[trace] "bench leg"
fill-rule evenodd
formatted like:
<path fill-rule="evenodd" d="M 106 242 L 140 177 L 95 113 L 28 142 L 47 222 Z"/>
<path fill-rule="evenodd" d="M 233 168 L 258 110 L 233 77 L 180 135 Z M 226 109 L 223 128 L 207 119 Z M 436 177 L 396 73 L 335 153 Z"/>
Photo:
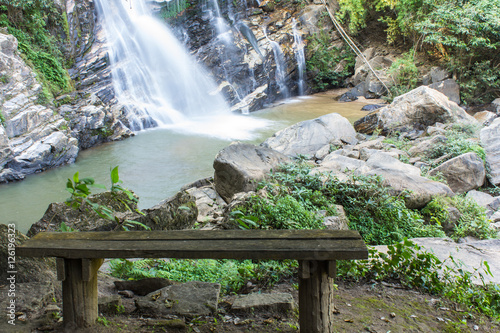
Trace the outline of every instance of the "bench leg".
<path fill-rule="evenodd" d="M 58 277 L 63 280 L 62 284 L 63 302 L 63 315 L 64 325 L 66 329 L 77 329 L 89 327 L 95 324 L 98 314 L 97 281 L 97 272 L 104 259 L 64 259 L 64 265 L 61 265 L 61 260 L 59 260 L 58 267 Z"/>
<path fill-rule="evenodd" d="M 333 300 L 334 293 L 335 261 L 299 261 L 299 321 L 301 333 L 329 333 L 333 332 L 333 322 L 334 304 Z"/>

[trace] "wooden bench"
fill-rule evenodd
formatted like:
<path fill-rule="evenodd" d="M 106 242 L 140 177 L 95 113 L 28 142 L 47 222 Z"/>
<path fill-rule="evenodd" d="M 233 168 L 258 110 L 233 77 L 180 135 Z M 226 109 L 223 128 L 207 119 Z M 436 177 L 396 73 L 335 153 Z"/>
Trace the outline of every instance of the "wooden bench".
<path fill-rule="evenodd" d="M 336 272 L 336 260 L 363 259 L 368 258 L 368 249 L 357 231 L 345 230 L 230 230 L 218 231 L 196 230 L 176 231 L 84 232 L 54 233 L 39 233 L 17 249 L 17 255 L 32 257 L 57 257 L 57 279 L 62 280 L 64 325 L 68 328 L 81 328 L 93 325 L 98 317 L 97 288 L 97 272 L 105 258 L 174 258 L 197 259 L 271 259 L 275 260 L 294 259 L 299 261 L 299 316 L 300 332 L 307 333 L 319 332 L 327 333 L 332 331 L 333 297 L 333 282 Z"/>

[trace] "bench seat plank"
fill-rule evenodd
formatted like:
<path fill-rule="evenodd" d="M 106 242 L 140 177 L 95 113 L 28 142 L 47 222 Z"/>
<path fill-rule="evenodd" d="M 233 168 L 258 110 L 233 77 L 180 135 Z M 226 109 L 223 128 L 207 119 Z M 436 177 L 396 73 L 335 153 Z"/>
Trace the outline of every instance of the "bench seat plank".
<path fill-rule="evenodd" d="M 95 232 L 53 233 L 40 233 L 18 248 L 19 255 L 32 256 L 53 256 L 63 258 L 163 258 L 216 259 L 286 259 L 309 260 L 367 259 L 368 255 L 366 246 L 357 231 L 317 230 L 227 230 L 217 231 L 195 230 L 185 231 L 167 231 Z"/>

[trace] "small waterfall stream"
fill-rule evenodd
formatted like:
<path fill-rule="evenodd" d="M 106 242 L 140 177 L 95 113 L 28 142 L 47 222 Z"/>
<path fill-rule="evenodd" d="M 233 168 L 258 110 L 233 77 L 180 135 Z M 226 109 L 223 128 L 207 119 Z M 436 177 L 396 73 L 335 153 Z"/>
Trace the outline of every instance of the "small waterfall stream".
<path fill-rule="evenodd" d="M 275 76 L 276 84 L 277 82 L 279 89 L 279 93 L 283 96 L 281 97 L 285 99 L 290 97 L 290 93 L 287 84 L 286 80 L 286 76 L 285 65 L 286 67 L 284 56 L 280 46 L 277 42 L 273 41 L 268 37 L 265 29 L 263 29 L 264 34 L 266 38 L 269 42 L 273 50 L 276 67 Z"/>
<path fill-rule="evenodd" d="M 305 61 L 304 44 L 302 38 L 297 28 L 297 23 L 295 19 L 293 19 L 293 24 L 294 46 L 294 50 L 297 61 L 298 67 L 298 77 L 299 75 L 298 84 L 298 95 L 301 96 L 305 95 L 306 86 L 305 81 L 306 64 Z"/>
<path fill-rule="evenodd" d="M 207 73 L 197 64 L 185 50 L 182 44 L 175 38 L 166 25 L 152 16 L 147 7 L 145 0 L 137 0 L 130 4 L 122 0 L 95 0 L 98 14 L 106 32 L 115 93 L 120 103 L 128 106 L 130 127 L 134 130 L 140 130 L 149 127 L 182 123 L 193 117 L 199 116 L 227 114 L 229 109 L 223 98 L 216 92 L 218 86 L 208 78 Z"/>

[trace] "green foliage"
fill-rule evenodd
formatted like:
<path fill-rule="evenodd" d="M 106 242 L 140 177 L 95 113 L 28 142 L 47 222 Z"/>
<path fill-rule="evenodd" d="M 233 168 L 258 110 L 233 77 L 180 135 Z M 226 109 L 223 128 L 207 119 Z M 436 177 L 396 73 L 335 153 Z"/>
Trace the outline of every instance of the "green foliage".
<path fill-rule="evenodd" d="M 483 261 L 480 266 L 471 272 L 464 269 L 459 262 L 450 257 L 444 261 L 439 260 L 434 254 L 423 251 L 421 247 L 405 238 L 403 241 L 397 244 L 388 246 L 387 253 L 378 252 L 371 247 L 370 251 L 370 259 L 361 261 L 340 261 L 338 267 L 338 275 L 346 279 L 357 280 L 364 279 L 369 281 L 374 280 L 397 280 L 404 286 L 421 290 L 433 294 L 439 294 L 466 307 L 471 313 L 478 311 L 490 316 L 500 319 L 500 286 L 485 283 L 485 275 L 492 276 L 488 263 Z"/>
<path fill-rule="evenodd" d="M 342 181 L 334 177 L 328 181 L 326 186 L 337 203 L 343 206 L 350 221 L 350 229 L 358 230 L 368 244 L 389 244 L 402 240 L 406 237 L 443 237 L 444 233 L 438 224 L 425 224 L 423 217 L 418 211 L 406 208 L 404 198 L 392 196 L 388 188 L 383 185 L 381 176 L 363 176 L 351 174 L 346 181 Z"/>
<path fill-rule="evenodd" d="M 39 100 L 40 102 L 45 103 L 55 95 L 70 91 L 72 88 L 70 79 L 67 72 L 64 67 L 65 62 L 65 58 L 60 48 L 60 44 L 55 37 L 50 34 L 49 30 L 54 29 L 59 30 L 60 27 L 64 28 L 65 18 L 58 9 L 53 1 L 45 0 L 25 0 L 21 1 L 13 0 L 0 0 L 0 26 L 7 27 L 9 33 L 15 36 L 18 40 L 19 49 L 27 63 L 37 72 L 38 78 L 44 86 L 45 90 Z"/>
<path fill-rule="evenodd" d="M 277 261 L 227 260 L 219 260 L 205 259 L 201 260 L 177 259 L 162 260 L 158 259 L 145 259 L 132 262 L 124 259 L 115 259 L 110 262 L 111 274 L 116 277 L 128 279 L 140 279 L 154 277 L 166 278 L 170 280 L 181 282 L 194 281 L 200 281 L 216 283 L 220 283 L 223 291 L 229 292 L 235 292 L 241 289 L 249 281 L 256 283 L 265 288 L 270 287 L 284 279 L 293 276 L 297 269 L 298 265 L 296 261 L 290 260 Z"/>
<path fill-rule="evenodd" d="M 448 67 L 455 74 L 462 89 L 462 102 L 479 104 L 489 102 L 500 95 L 500 57 L 498 51 L 500 44 L 500 22 L 497 17 L 500 10 L 500 2 L 487 0 L 450 0 L 446 1 L 430 0 L 339 0 L 340 8 L 337 17 L 347 23 L 352 33 L 357 33 L 366 26 L 367 20 L 378 19 L 388 25 L 386 30 L 388 42 L 392 43 L 398 40 L 410 40 L 413 47 L 418 48 L 424 46 L 429 53 L 441 58 Z"/>
<path fill-rule="evenodd" d="M 107 205 L 103 205 L 93 202 L 90 197 L 92 187 L 106 189 L 105 185 L 95 184 L 94 178 L 79 178 L 79 172 L 75 172 L 73 179 L 68 179 L 66 185 L 66 189 L 72 196 L 67 199 L 65 203 L 74 209 L 84 209 L 88 210 L 87 206 L 100 217 L 117 223 L 117 227 L 127 231 L 131 228 L 139 227 L 150 231 L 149 227 L 140 222 L 127 219 L 123 220 L 117 217 L 112 202 Z M 130 190 L 126 189 L 118 184 L 123 182 L 119 179 L 118 166 L 110 170 L 112 200 L 125 206 L 128 210 L 133 211 L 131 206 L 139 201 Z M 121 199 L 118 194 L 125 194 L 128 199 Z M 141 213 L 140 211 L 136 210 L 136 212 Z"/>
<path fill-rule="evenodd" d="M 332 37 L 323 30 L 308 37 L 308 57 L 306 64 L 307 70 L 311 77 L 314 83 L 313 87 L 314 91 L 323 91 L 327 89 L 336 88 L 342 86 L 345 78 L 351 75 L 354 67 L 355 59 L 354 53 L 348 48 L 338 48 L 332 45 Z"/>
<path fill-rule="evenodd" d="M 182 14 L 185 10 L 191 6 L 191 4 L 186 0 L 175 0 L 167 2 L 163 5 L 163 6 L 160 11 L 160 16 L 165 20 L 176 17 Z"/>
<path fill-rule="evenodd" d="M 283 166 L 278 170 L 272 173 L 270 180 L 261 184 L 264 194 L 253 196 L 235 208 L 231 214 L 235 225 L 245 229 L 307 229 L 322 228 L 323 215 L 317 212 L 325 210 L 327 215 L 335 215 L 334 203 L 343 205 L 350 222 L 350 228 L 358 230 L 368 244 L 389 244 L 401 240 L 405 237 L 443 237 L 444 233 L 438 224 L 425 224 L 423 216 L 417 211 L 406 208 L 404 198 L 392 196 L 388 188 L 384 186 L 380 177 L 372 176 L 362 176 L 350 174 L 347 180 L 343 180 L 318 174 L 310 174 L 311 167 L 306 164 L 292 164 Z"/>
<path fill-rule="evenodd" d="M 465 126 L 457 124 L 446 130 L 444 134 L 447 139 L 446 144 L 436 145 L 432 150 L 428 152 L 426 161 L 430 163 L 432 167 L 436 167 L 438 165 L 433 161 L 446 155 L 446 158 L 440 159 L 440 164 L 450 159 L 469 152 L 475 152 L 484 161 L 486 157 L 484 149 L 480 145 L 478 138 L 479 134 L 479 127 L 472 125 L 467 125 Z"/>
<path fill-rule="evenodd" d="M 2 112 L 2 110 L 0 110 L 0 124 L 4 125 L 3 124 L 5 123 L 6 119 Z"/>
<path fill-rule="evenodd" d="M 417 87 L 417 84 L 419 76 L 419 71 L 415 64 L 414 55 L 414 51 L 409 52 L 404 54 L 400 57 L 395 60 L 391 65 L 388 71 L 389 76 L 395 84 L 389 88 L 392 94 L 392 97 L 396 97 L 412 90 Z M 390 98 L 387 99 L 391 102 L 393 101 Z"/>
<path fill-rule="evenodd" d="M 281 169 L 271 174 L 270 180 L 261 183 L 259 188 L 265 191 L 265 196 L 254 195 L 243 204 L 234 208 L 232 214 L 233 219 L 237 225 L 243 228 L 268 229 L 317 229 L 322 228 L 322 216 L 317 212 L 323 210 L 332 215 L 335 211 L 332 201 L 321 192 L 321 181 L 318 176 L 309 175 L 310 168 L 305 164 L 300 163 L 281 166 Z"/>
<path fill-rule="evenodd" d="M 465 237 L 470 236 L 481 239 L 495 238 L 496 234 L 485 214 L 485 208 L 481 207 L 472 199 L 468 198 L 464 195 L 457 195 L 450 198 L 436 197 L 422 209 L 422 213 L 426 219 L 439 225 L 450 222 L 450 218 L 448 208 L 453 207 L 459 211 L 460 217 L 449 236 L 455 240 Z"/>

